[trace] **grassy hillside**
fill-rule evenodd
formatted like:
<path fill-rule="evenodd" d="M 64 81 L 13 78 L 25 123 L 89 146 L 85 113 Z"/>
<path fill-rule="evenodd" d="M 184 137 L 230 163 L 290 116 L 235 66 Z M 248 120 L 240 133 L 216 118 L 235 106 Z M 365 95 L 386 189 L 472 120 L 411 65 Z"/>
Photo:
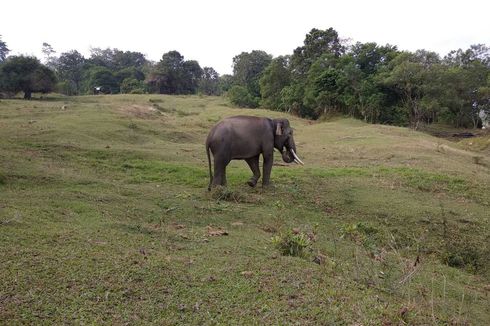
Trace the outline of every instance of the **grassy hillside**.
<path fill-rule="evenodd" d="M 275 165 L 272 174 L 273 187 L 251 189 L 245 184 L 251 174 L 244 161 L 234 161 L 228 168 L 229 188 L 207 193 L 208 179 L 204 140 L 210 127 L 226 115 L 247 114 L 277 117 L 285 115 L 268 111 L 230 109 L 222 98 L 144 95 L 59 98 L 39 101 L 0 100 L 0 320 L 9 323 L 44 323 L 131 324 L 152 322 L 158 324 L 354 324 L 358 325 L 423 324 L 486 324 L 490 318 L 490 209 L 490 159 L 486 151 L 466 151 L 468 143 L 454 143 L 402 128 L 366 124 L 348 119 L 319 123 L 288 117 L 295 130 L 298 152 L 306 167 Z M 282 239 L 304 244 L 305 250 L 299 257 L 283 255 L 276 243 Z"/>

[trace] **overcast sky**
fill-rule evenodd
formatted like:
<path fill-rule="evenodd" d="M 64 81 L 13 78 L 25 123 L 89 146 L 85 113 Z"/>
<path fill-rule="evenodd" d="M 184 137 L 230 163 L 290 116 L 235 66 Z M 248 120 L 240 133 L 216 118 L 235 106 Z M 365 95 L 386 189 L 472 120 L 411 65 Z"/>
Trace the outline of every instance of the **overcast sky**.
<path fill-rule="evenodd" d="M 453 1 L 419 0 L 402 1 L 392 0 L 343 0 L 331 1 L 309 0 L 242 0 L 238 1 L 198 0 L 176 0 L 172 1 L 142 0 L 135 1 L 91 0 L 78 1 L 58 0 L 2 0 L 0 6 L 0 34 L 14 54 L 31 54 L 41 57 L 42 42 L 47 42 L 59 53 L 74 49 L 88 56 L 91 47 L 112 48 L 143 52 L 149 59 L 158 61 L 165 52 L 177 50 L 188 60 L 198 60 L 201 66 L 211 66 L 221 74 L 232 73 L 232 57 L 244 51 L 263 50 L 275 56 L 289 54 L 304 41 L 305 36 L 312 28 L 325 29 L 333 27 L 343 39 L 364 42 L 373 41 L 379 43 L 397 45 L 399 49 L 412 51 L 422 48 L 435 51 L 443 55 L 453 49 L 468 48 L 470 44 L 484 43 L 490 46 L 490 1 L 478 0 Z"/>

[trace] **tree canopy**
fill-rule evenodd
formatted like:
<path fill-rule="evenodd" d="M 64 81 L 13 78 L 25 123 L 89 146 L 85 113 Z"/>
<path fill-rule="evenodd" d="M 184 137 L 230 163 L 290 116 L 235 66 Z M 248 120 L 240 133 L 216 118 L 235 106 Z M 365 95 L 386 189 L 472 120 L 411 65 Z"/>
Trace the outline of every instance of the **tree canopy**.
<path fill-rule="evenodd" d="M 40 92 L 44 93 L 51 92 L 54 88 L 56 82 L 56 78 L 54 72 L 40 63 L 38 59 L 34 57 L 18 56 L 13 56 L 6 59 L 0 66 L 0 89 L 4 91 L 16 93 L 17 92 L 24 92 L 24 99 L 31 99 L 32 92 Z"/>

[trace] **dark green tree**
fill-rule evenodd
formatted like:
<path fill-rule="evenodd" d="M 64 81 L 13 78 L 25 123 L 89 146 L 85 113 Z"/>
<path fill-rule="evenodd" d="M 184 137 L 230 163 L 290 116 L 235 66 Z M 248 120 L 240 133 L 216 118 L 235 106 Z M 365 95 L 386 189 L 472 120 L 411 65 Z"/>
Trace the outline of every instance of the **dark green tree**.
<path fill-rule="evenodd" d="M 388 44 L 384 46 L 381 46 L 373 42 L 363 43 L 358 42 L 350 48 L 349 54 L 353 57 L 356 64 L 362 72 L 366 75 L 372 75 L 376 73 L 379 69 L 390 62 L 398 53 L 396 46 L 392 46 Z"/>
<path fill-rule="evenodd" d="M 115 48 L 112 53 L 112 57 L 111 61 L 114 67 L 114 69 L 119 70 L 132 67 L 137 68 L 141 71 L 141 70 L 148 62 L 148 61 L 143 53 L 132 51 L 122 51 Z"/>
<path fill-rule="evenodd" d="M 303 103 L 310 113 L 309 115 L 316 118 L 323 114 L 327 114 L 341 111 L 341 85 L 339 82 L 341 78 L 341 71 L 327 61 L 321 58 L 311 66 L 305 87 L 305 93 Z"/>
<path fill-rule="evenodd" d="M 271 64 L 265 69 L 259 81 L 261 97 L 261 106 L 275 110 L 284 110 L 281 97 L 281 91 L 291 83 L 291 76 L 288 64 L 288 57 L 281 56 L 272 60 Z"/>
<path fill-rule="evenodd" d="M 255 108 L 259 106 L 259 97 L 253 97 L 245 86 L 235 85 L 228 91 L 228 96 L 232 104 L 233 104 L 239 107 L 246 108 L 244 107 L 251 108 Z"/>
<path fill-rule="evenodd" d="M 41 64 L 39 60 L 35 57 L 17 56 L 12 56 L 5 60 L 0 67 L 0 88 L 5 91 L 15 93 L 20 91 L 24 92 L 24 99 L 31 99 L 33 92 L 39 92 L 46 93 L 52 91 L 56 83 L 56 77 L 53 71 Z"/>
<path fill-rule="evenodd" d="M 114 73 L 114 75 L 119 83 L 122 83 L 123 80 L 128 78 L 133 79 L 135 79 L 139 81 L 143 81 L 145 79 L 145 75 L 144 74 L 140 69 L 136 67 L 131 66 L 119 70 Z"/>
<path fill-rule="evenodd" d="M 70 89 L 74 91 L 74 94 L 79 94 L 81 90 L 81 83 L 83 79 L 84 71 L 86 67 L 86 60 L 77 50 L 73 50 L 68 52 L 62 53 L 56 61 L 55 69 L 58 75 L 59 79 L 69 85 Z"/>
<path fill-rule="evenodd" d="M 218 84 L 219 94 L 223 94 L 228 92 L 231 88 L 233 85 L 233 76 L 229 74 L 224 74 L 226 75 L 219 76 Z"/>
<path fill-rule="evenodd" d="M 205 95 L 218 95 L 220 94 L 219 85 L 219 74 L 211 67 L 204 67 L 203 70 L 201 78 L 199 82 L 199 92 L 200 92 Z"/>
<path fill-rule="evenodd" d="M 321 30 L 314 28 L 305 36 L 304 45 L 295 49 L 291 58 L 291 65 L 292 71 L 296 78 L 306 79 L 305 75 L 309 70 L 312 64 L 323 55 L 330 54 L 335 57 L 339 57 L 343 54 L 345 49 L 342 45 L 337 32 L 332 28 L 325 30 Z"/>
<path fill-rule="evenodd" d="M 244 86 L 253 98 L 260 97 L 260 90 L 259 81 L 265 68 L 272 62 L 272 56 L 263 51 L 255 50 L 249 53 L 247 52 L 243 52 L 233 58 L 233 70 L 234 84 L 237 85 Z"/>
<path fill-rule="evenodd" d="M 199 83 L 202 77 L 203 71 L 198 62 L 194 60 L 183 61 L 183 70 L 181 82 L 181 93 L 186 94 L 196 94 L 199 86 Z"/>
<path fill-rule="evenodd" d="M 103 92 L 112 94 L 119 93 L 119 84 L 116 78 L 110 69 L 105 67 L 97 66 L 93 66 L 85 72 L 84 83 L 84 89 L 85 93 L 91 93 L 95 87 L 100 87 Z"/>
<path fill-rule="evenodd" d="M 163 94 L 192 94 L 196 93 L 199 81 L 202 74 L 202 70 L 197 62 L 198 61 L 184 61 L 184 57 L 177 51 L 171 51 L 164 54 L 158 64 L 156 64 L 147 81 L 151 91 L 157 92 Z"/>
<path fill-rule="evenodd" d="M 120 88 L 121 93 L 138 94 L 144 94 L 145 92 L 145 85 L 143 81 L 138 80 L 134 78 L 127 78 L 122 81 Z"/>
<path fill-rule="evenodd" d="M 8 55 L 8 54 L 10 51 L 7 46 L 7 45 L 2 39 L 0 34 L 0 63 L 4 61 Z"/>

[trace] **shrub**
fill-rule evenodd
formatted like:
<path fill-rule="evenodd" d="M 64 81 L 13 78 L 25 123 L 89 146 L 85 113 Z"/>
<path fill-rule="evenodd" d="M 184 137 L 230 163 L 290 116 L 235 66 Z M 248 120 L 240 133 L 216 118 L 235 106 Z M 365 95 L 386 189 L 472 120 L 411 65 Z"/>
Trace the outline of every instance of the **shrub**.
<path fill-rule="evenodd" d="M 120 87 L 121 89 L 121 93 L 138 94 L 143 94 L 145 86 L 143 82 L 138 80 L 134 78 L 125 78 L 122 82 Z"/>
<path fill-rule="evenodd" d="M 275 245 L 282 255 L 286 255 L 300 257 L 304 257 L 308 251 L 312 251 L 311 250 L 312 243 L 309 236 L 305 233 L 300 231 L 294 231 L 290 230 L 285 233 L 272 237 L 271 241 Z"/>
<path fill-rule="evenodd" d="M 239 107 L 257 108 L 259 105 L 259 98 L 254 97 L 247 89 L 246 87 L 234 85 L 228 92 L 228 96 L 232 104 L 233 104 Z"/>

